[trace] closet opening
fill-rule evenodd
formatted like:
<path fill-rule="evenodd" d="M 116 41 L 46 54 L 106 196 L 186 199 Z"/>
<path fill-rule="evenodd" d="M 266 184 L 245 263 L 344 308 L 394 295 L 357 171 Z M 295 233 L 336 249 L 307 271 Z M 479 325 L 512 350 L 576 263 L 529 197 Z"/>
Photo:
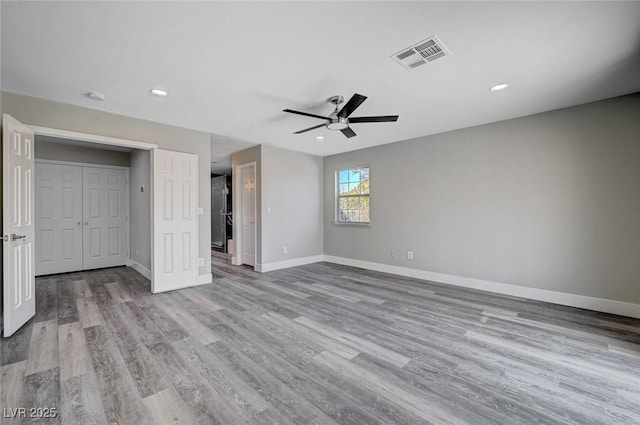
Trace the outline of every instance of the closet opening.
<path fill-rule="evenodd" d="M 35 250 L 35 275 L 38 276 L 119 266 L 131 266 L 146 277 L 151 279 L 151 199 L 150 195 L 151 163 L 150 151 L 132 148 L 36 134 L 34 154 L 35 160 L 34 198 Z"/>

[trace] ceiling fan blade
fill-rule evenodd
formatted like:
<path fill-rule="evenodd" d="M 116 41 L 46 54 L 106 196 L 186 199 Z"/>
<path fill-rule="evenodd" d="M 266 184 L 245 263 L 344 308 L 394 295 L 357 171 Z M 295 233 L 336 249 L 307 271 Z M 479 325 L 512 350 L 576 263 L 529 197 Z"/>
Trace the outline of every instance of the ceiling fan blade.
<path fill-rule="evenodd" d="M 341 131 L 347 138 L 350 138 L 356 136 L 356 134 L 351 128 L 347 127 L 343 129 L 342 128 Z"/>
<path fill-rule="evenodd" d="M 368 97 L 355 93 L 338 113 L 338 117 L 342 118 L 346 118 L 350 116 Z"/>
<path fill-rule="evenodd" d="M 294 134 L 299 134 L 307 132 L 321 127 L 325 126 L 325 124 L 322 124 L 315 126 L 305 129 L 292 133 Z"/>
<path fill-rule="evenodd" d="M 359 117 L 355 117 L 349 118 L 349 123 L 356 123 L 379 122 L 394 122 L 398 120 L 399 115 L 391 115 L 389 116 L 381 116 Z"/>
<path fill-rule="evenodd" d="M 330 118 L 314 114 L 303 112 L 293 110 L 289 109 L 284 109 L 283 112 L 286 112 L 300 115 L 312 117 L 321 119 L 326 120 L 327 120 Z"/>

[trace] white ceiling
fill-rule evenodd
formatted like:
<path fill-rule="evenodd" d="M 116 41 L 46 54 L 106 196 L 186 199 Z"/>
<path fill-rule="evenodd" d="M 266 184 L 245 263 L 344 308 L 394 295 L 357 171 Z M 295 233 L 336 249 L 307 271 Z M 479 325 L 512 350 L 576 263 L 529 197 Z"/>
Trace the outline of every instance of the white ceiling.
<path fill-rule="evenodd" d="M 228 160 L 225 155 L 241 146 L 262 143 L 320 155 L 327 155 L 505 119 L 640 91 L 640 2 L 276 2 L 2 2 L 2 90 L 212 132 L 215 160 Z M 397 123 L 353 124 L 358 136 L 348 140 L 339 132 L 322 129 L 295 136 L 292 132 L 318 124 L 320 120 L 283 113 L 281 109 L 290 108 L 325 115 L 333 109 L 324 100 L 335 93 L 349 98 L 355 91 L 370 97 L 354 115 L 401 115 Z M 453 55 L 408 72 L 388 56 L 431 35 L 437 35 Z M 166 100 L 153 97 L 147 91 L 153 87 L 165 88 L 171 94 Z M 87 91 L 102 91 L 108 100 L 99 103 L 83 96 Z M 512 85 L 506 93 L 489 93 L 489 87 L 503 81 Z M 316 134 L 327 137 L 322 144 L 315 141 Z"/>
<path fill-rule="evenodd" d="M 223 136 L 212 134 L 211 139 L 212 155 L 211 173 L 220 175 L 231 174 L 232 167 L 231 158 L 231 154 L 240 150 L 256 145 L 256 143 L 249 142 Z"/>

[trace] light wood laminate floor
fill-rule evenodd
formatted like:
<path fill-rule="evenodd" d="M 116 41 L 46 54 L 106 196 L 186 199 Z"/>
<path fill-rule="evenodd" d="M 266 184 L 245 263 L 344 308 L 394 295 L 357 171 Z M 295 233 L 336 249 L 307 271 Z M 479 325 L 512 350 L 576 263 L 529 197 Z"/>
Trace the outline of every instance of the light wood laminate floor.
<path fill-rule="evenodd" d="M 116 268 L 37 278 L 37 316 L 11 338 L 1 340 L 3 424 L 30 423 L 147 425 L 151 424 L 437 424 L 640 424 L 640 321 L 616 316 L 513 298 L 325 263 L 260 274 L 247 268 L 227 265 L 217 260 L 213 284 L 152 296 L 149 282 L 130 268 Z M 54 419 L 10 419 L 10 408 L 55 408 L 59 414 Z"/>

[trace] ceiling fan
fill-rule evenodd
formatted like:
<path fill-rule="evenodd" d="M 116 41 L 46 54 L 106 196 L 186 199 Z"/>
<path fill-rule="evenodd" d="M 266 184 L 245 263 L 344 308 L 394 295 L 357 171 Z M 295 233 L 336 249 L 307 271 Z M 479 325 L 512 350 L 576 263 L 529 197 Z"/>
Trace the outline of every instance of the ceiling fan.
<path fill-rule="evenodd" d="M 360 117 L 349 117 L 368 97 L 355 93 L 342 109 L 338 110 L 338 106 L 344 102 L 343 96 L 338 95 L 330 97 L 327 101 L 335 105 L 334 111 L 328 116 L 323 116 L 284 108 L 283 112 L 286 112 L 325 120 L 325 123 L 295 132 L 292 134 L 301 134 L 324 126 L 329 129 L 334 130 L 339 130 L 348 138 L 356 136 L 356 133 L 351 129 L 349 125 L 355 123 L 386 122 L 394 122 L 398 120 L 398 115 Z"/>

